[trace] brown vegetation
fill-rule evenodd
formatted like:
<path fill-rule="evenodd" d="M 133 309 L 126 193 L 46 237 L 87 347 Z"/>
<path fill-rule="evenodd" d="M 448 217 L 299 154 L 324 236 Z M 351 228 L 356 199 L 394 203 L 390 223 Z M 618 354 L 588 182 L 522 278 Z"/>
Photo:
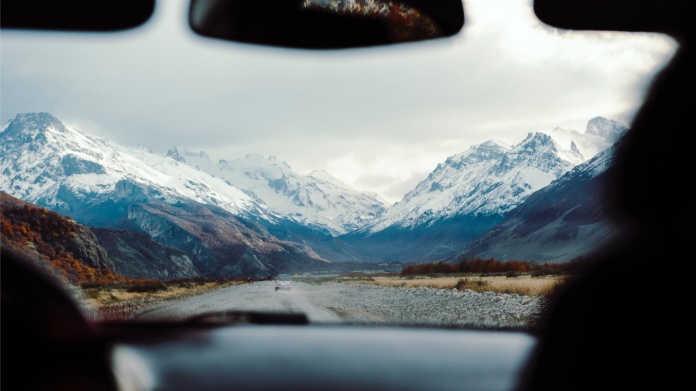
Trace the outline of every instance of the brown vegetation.
<path fill-rule="evenodd" d="M 187 278 L 167 281 L 149 280 L 141 280 L 128 284 L 111 284 L 107 285 L 89 284 L 84 284 L 76 296 L 77 300 L 83 307 L 85 314 L 90 318 L 97 321 L 126 319 L 135 313 L 149 306 L 168 301 L 177 300 L 201 293 L 234 285 L 248 283 L 249 279 L 237 278 L 206 279 L 202 278 Z"/>
<path fill-rule="evenodd" d="M 375 274 L 369 275 L 313 276 L 296 277 L 292 280 L 315 285 L 336 283 L 345 284 L 364 284 L 410 288 L 423 287 L 445 289 L 470 290 L 478 292 L 490 291 L 500 293 L 517 294 L 527 296 L 543 296 L 550 297 L 556 289 L 566 282 L 571 277 L 566 275 L 551 275 L 540 277 L 535 277 L 530 274 L 522 274 L 514 278 L 508 278 L 504 275 L 494 276 L 496 275 L 483 276 L 471 274 L 447 274 L 413 275 L 402 276 L 389 274 Z"/>
<path fill-rule="evenodd" d="M 402 276 L 409 275 L 454 274 L 505 275 L 511 277 L 522 274 L 530 274 L 534 276 L 572 274 L 577 274 L 585 265 L 586 259 L 578 258 L 565 263 L 548 264 L 550 263 L 539 264 L 535 262 L 517 261 L 497 261 L 492 258 L 487 260 L 475 258 L 468 260 L 462 260 L 453 264 L 442 262 L 435 262 L 411 265 L 404 267 L 401 272 Z"/>
<path fill-rule="evenodd" d="M 130 281 L 129 279 L 105 268 L 96 268 L 86 265 L 78 260 L 74 254 L 65 248 L 78 230 L 78 223 L 57 213 L 19 200 L 2 192 L 2 218 L 0 225 L 3 245 L 25 254 L 36 260 L 36 266 L 60 281 L 76 285 L 88 282 L 94 282 L 102 284 Z"/>

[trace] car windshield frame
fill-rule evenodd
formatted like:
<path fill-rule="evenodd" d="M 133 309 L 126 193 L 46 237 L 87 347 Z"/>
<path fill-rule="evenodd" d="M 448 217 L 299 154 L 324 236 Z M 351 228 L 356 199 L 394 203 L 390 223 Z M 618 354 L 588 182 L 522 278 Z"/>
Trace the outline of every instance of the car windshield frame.
<path fill-rule="evenodd" d="M 340 279 L 347 279 L 352 278 L 355 279 L 347 282 L 354 282 L 363 283 L 367 286 L 372 285 L 379 286 L 379 283 L 366 283 L 371 281 L 374 282 L 380 278 L 388 276 L 393 277 L 393 271 L 381 271 L 375 267 L 374 269 L 366 270 L 360 270 L 358 269 L 349 271 L 344 273 L 340 272 L 334 274 L 335 282 L 346 283 Z M 456 297 L 459 292 L 463 292 L 467 293 L 470 291 L 474 292 L 473 286 L 464 287 L 462 280 L 472 279 L 476 277 L 479 281 L 466 281 L 469 282 L 473 282 L 474 284 L 478 282 L 482 284 L 484 283 L 483 278 L 485 274 L 484 272 L 473 272 L 466 274 L 462 273 L 456 276 L 460 277 L 459 280 L 454 282 L 455 285 L 449 285 L 445 291 L 449 291 L 449 294 Z M 294 275 L 300 278 L 296 278 L 289 274 L 280 274 L 275 277 L 275 281 L 280 284 L 293 282 L 293 288 L 303 286 L 300 284 L 307 284 L 307 275 L 312 273 L 307 273 L 303 270 L 299 271 L 300 275 Z M 22 41 L 22 39 L 34 39 L 37 37 L 41 37 L 41 33 L 45 35 L 50 33 L 21 32 L 11 31 L 9 39 L 11 41 L 15 37 L 19 37 L 17 41 Z M 270 279 L 270 275 L 275 271 L 271 270 L 266 275 L 262 276 L 258 274 L 252 277 L 242 276 L 234 276 L 234 278 L 242 279 L 246 282 L 263 282 Z M 104 36 L 108 40 L 115 42 L 121 37 L 127 40 L 132 37 L 131 33 L 127 32 L 125 33 L 117 33 L 122 35 L 117 35 Z M 497 272 L 496 277 L 501 277 L 510 278 L 510 281 L 519 275 L 519 273 L 506 271 L 507 272 Z M 57 34 L 58 39 L 65 38 L 69 41 L 74 33 L 66 33 L 62 32 Z M 157 283 L 150 283 L 151 285 L 144 283 L 142 289 L 151 289 L 155 290 L 160 288 L 156 287 Z M 422 273 L 424 279 L 431 278 L 438 274 L 443 274 L 436 272 L 431 272 L 429 273 Z M 85 292 L 79 292 L 74 295 L 79 300 L 85 300 Z M 405 281 L 399 281 L 402 287 L 406 287 L 413 288 L 409 281 L 403 280 Z M 277 185 L 276 192 L 282 192 L 282 184 L 274 182 L 274 186 Z M 91 316 L 95 313 L 94 309 L 85 309 L 87 313 Z M 183 281 L 179 284 L 197 284 L 198 282 Z M 76 165 L 81 167 L 85 167 L 85 162 L 77 162 Z M 293 55 L 283 49 L 278 49 L 280 53 L 288 54 Z M 321 274 L 309 276 L 311 278 L 321 278 Z M 433 186 L 430 190 L 433 191 L 438 191 L 441 189 Z M 235 46 L 224 47 L 227 49 L 239 48 Z M 488 291 L 482 290 L 475 292 L 483 294 Z M 136 192 L 143 190 L 136 187 L 133 191 Z M 140 32 L 147 31 L 147 27 L 143 27 Z M 91 292 L 87 295 L 93 294 L 98 296 L 98 293 Z M 225 281 L 232 284 L 237 282 L 235 281 Z M 539 308 L 543 307 L 543 304 L 537 304 Z M 423 323 L 426 325 L 433 326 L 433 324 L 427 323 Z M 520 302 L 526 301 L 526 299 L 519 299 Z M 22 38 L 21 34 L 26 34 L 26 37 Z M 438 46 L 437 41 L 432 45 Z M 425 262 L 436 264 L 439 262 Z M 388 322 L 395 322 L 392 318 Z M 250 222 L 249 225 L 252 225 L 256 222 Z M 75 293 L 75 289 L 69 292 Z M 160 198 L 164 199 L 167 197 L 163 196 Z M 341 55 L 344 55 L 350 52 L 346 52 Z M 370 262 L 365 262 L 366 266 Z M 272 160 L 269 156 L 268 161 Z M 247 50 L 242 47 L 241 50 Z M 389 47 L 384 49 L 388 51 Z M 536 263 L 533 259 L 531 262 Z M 268 232 L 263 232 L 261 233 L 265 234 Z M 370 265 L 368 266 L 372 267 L 375 265 Z M 267 181 L 270 183 L 274 181 Z M 507 327 L 506 325 L 501 328 Z M 572 33 L 568 34 L 572 36 Z M 329 54 L 331 57 L 333 54 Z M 667 54 L 666 57 L 670 57 Z M 449 163 L 449 157 L 447 161 Z M 497 327 L 491 327 L 494 329 Z M 439 296 L 440 292 L 437 293 Z M 85 284 L 86 286 L 90 284 Z M 405 268 L 401 271 L 405 270 Z"/>

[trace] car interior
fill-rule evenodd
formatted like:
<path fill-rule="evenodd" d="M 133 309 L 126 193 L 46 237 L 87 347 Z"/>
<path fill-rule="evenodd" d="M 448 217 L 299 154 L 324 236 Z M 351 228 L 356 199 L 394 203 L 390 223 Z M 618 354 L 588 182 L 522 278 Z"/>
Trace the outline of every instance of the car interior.
<path fill-rule="evenodd" d="M 684 343 L 664 294 L 684 289 L 671 276 L 657 272 L 660 262 L 685 261 L 688 226 L 683 228 L 682 213 L 668 206 L 688 208 L 687 192 L 670 172 L 686 170 L 686 143 L 677 140 L 689 126 L 687 116 L 692 65 L 692 1 L 672 0 L 533 0 L 534 13 L 542 22 L 559 29 L 640 32 L 654 32 L 671 36 L 679 45 L 675 56 L 652 82 L 644 103 L 621 142 L 604 197 L 623 235 L 589 256 L 591 266 L 557 295 L 547 318 L 536 332 L 358 325 L 314 325 L 299 315 L 242 313 L 192 319 L 184 322 L 89 322 L 69 295 L 49 279 L 32 269 L 21 256 L 2 246 L 1 383 L 4 390 L 272 390 L 538 390 L 667 389 L 680 380 L 670 368 L 677 339 Z M 466 22 L 466 0 L 402 0 L 403 5 L 417 9 L 435 33 L 398 34 L 400 26 L 372 15 L 347 14 L 323 6 L 325 2 L 190 0 L 189 28 L 202 37 L 290 49 L 330 50 L 389 45 L 458 34 Z M 7 29 L 69 31 L 91 34 L 126 30 L 147 23 L 156 5 L 155 0 L 86 1 L 82 0 L 46 1 L 2 0 L 0 27 Z"/>

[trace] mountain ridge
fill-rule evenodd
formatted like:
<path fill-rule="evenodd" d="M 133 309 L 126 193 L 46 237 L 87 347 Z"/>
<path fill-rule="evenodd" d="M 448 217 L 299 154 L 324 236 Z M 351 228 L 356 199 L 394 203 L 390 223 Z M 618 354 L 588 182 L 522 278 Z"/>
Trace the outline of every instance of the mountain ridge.
<path fill-rule="evenodd" d="M 95 137 L 66 125 L 48 113 L 17 114 L 1 131 L 0 188 L 24 199 L 66 214 L 95 227 L 128 229 L 147 234 L 161 243 L 166 241 L 143 222 L 167 215 L 167 224 L 191 233 L 200 246 L 209 247 L 202 232 L 189 228 L 196 217 L 189 214 L 185 223 L 179 219 L 191 208 L 225 221 L 226 229 L 247 230 L 245 235 L 237 236 L 239 245 L 249 246 L 244 267 L 237 268 L 217 262 L 215 267 L 203 267 L 209 274 L 216 267 L 240 273 L 247 268 L 259 273 L 272 272 L 283 265 L 265 251 L 271 247 L 289 254 L 298 251 L 303 253 L 303 267 L 325 261 L 428 261 L 445 259 L 458 253 L 475 238 L 503 221 L 506 215 L 525 202 L 528 197 L 587 160 L 585 156 L 629 129 L 623 125 L 599 116 L 589 120 L 584 138 L 570 139 L 570 149 L 563 149 L 557 142 L 557 135 L 575 135 L 555 128 L 556 133 L 532 132 L 515 145 L 489 140 L 447 158 L 399 202 L 389 207 L 378 195 L 356 191 L 327 172 L 318 170 L 305 174 L 295 173 L 288 164 L 276 158 L 250 154 L 241 159 L 212 161 L 205 151 L 195 152 L 176 146 L 159 155 L 141 147 L 128 147 Z M 191 256 L 199 267 L 208 261 Z M 258 257 L 265 259 L 257 266 Z"/>
<path fill-rule="evenodd" d="M 473 240 L 456 256 L 449 260 L 453 262 L 473 257 L 485 259 L 492 258 L 502 261 L 521 260 L 555 263 L 567 262 L 587 255 L 620 234 L 612 221 L 604 204 L 604 193 L 618 144 L 613 146 L 574 168 L 547 186 L 530 195 L 526 201 L 506 215 L 502 222 Z"/>

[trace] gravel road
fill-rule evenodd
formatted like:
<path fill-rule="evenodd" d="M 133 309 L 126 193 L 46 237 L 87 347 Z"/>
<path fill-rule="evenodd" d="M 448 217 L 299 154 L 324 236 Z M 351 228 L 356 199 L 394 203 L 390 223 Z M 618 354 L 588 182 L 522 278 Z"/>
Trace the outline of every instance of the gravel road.
<path fill-rule="evenodd" d="M 462 291 L 432 288 L 383 287 L 363 284 L 342 284 L 312 285 L 295 281 L 292 289 L 275 291 L 273 281 L 262 281 L 249 284 L 231 286 L 178 301 L 163 303 L 134 314 L 134 319 L 181 319 L 210 312 L 237 311 L 303 312 L 311 322 L 324 323 L 344 322 L 377 324 L 384 323 L 395 323 L 407 325 L 430 325 L 487 328 L 501 328 L 524 329 L 530 327 L 540 317 L 546 303 L 544 297 L 534 297 L 488 292 L 480 293 L 469 290 Z"/>

